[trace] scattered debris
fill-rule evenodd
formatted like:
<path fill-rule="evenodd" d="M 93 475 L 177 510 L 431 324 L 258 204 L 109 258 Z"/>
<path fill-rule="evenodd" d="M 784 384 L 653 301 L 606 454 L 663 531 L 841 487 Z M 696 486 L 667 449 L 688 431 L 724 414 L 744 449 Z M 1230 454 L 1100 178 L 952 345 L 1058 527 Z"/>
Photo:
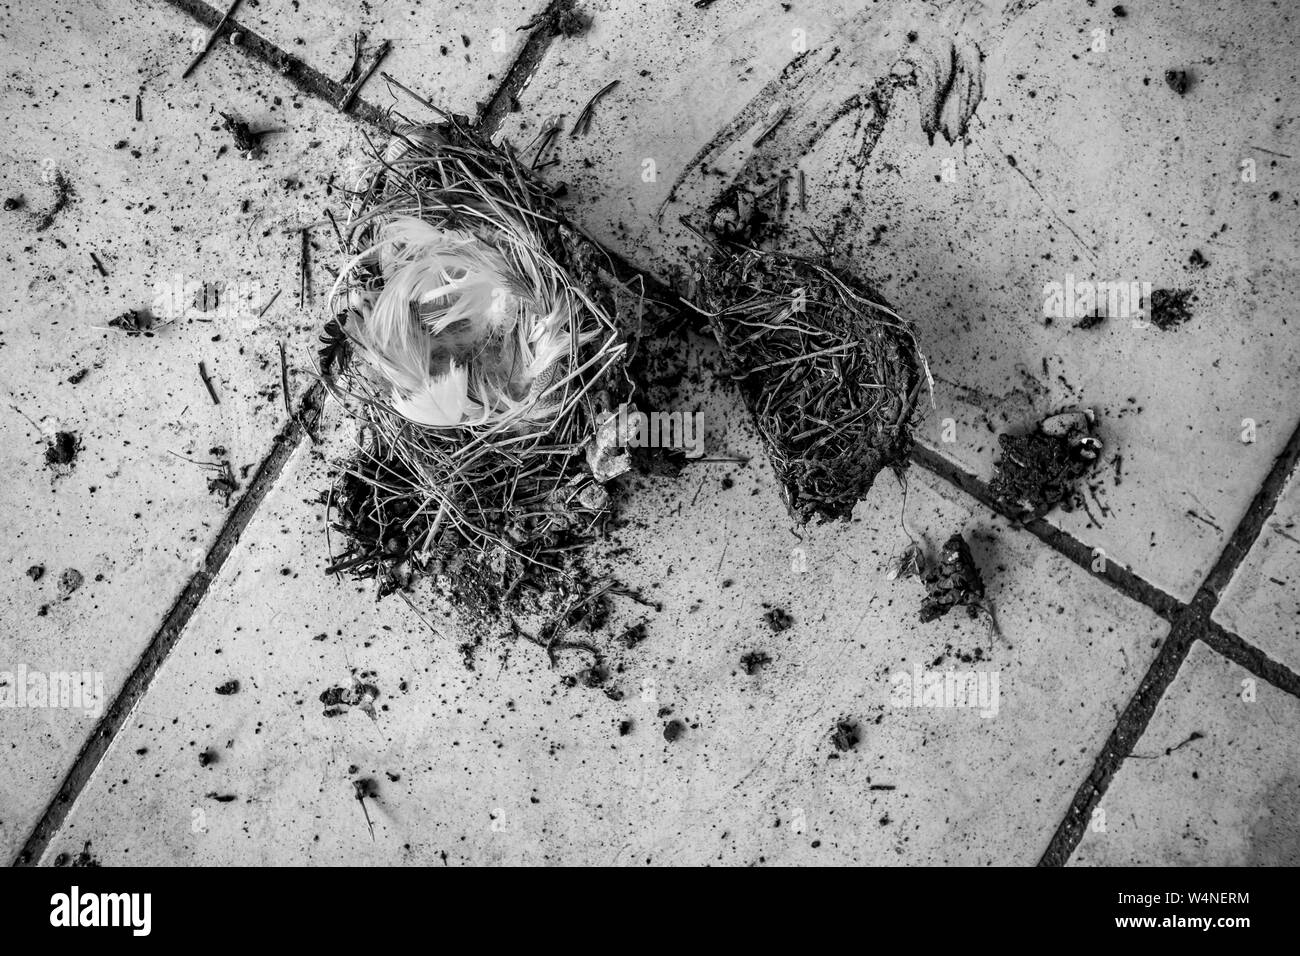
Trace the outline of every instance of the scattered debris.
<path fill-rule="evenodd" d="M 1164 79 L 1169 88 L 1180 96 L 1185 96 L 1195 80 L 1189 71 L 1169 69 L 1165 72 Z"/>
<path fill-rule="evenodd" d="M 220 114 L 224 122 L 222 127 L 231 133 L 237 151 L 247 159 L 255 158 L 260 149 L 260 141 L 265 132 L 254 133 L 248 123 L 222 111 Z"/>
<path fill-rule="evenodd" d="M 786 611 L 780 608 L 772 608 L 764 613 L 763 617 L 771 630 L 775 633 L 779 633 L 787 629 L 793 625 L 794 621 L 793 617 Z"/>
<path fill-rule="evenodd" d="M 354 707 L 363 712 L 373 720 L 377 719 L 377 714 L 374 704 L 380 695 L 379 687 L 364 678 L 373 678 L 371 671 L 354 677 L 351 687 L 334 686 L 319 694 L 319 699 L 325 706 L 322 716 L 331 717 L 339 716 L 347 712 L 348 708 Z"/>
<path fill-rule="evenodd" d="M 54 860 L 54 866 L 59 867 L 69 866 L 83 868 L 97 868 L 102 866 L 101 862 L 91 853 L 91 841 L 86 840 L 82 849 L 76 856 L 71 859 L 67 853 L 59 853 Z"/>
<path fill-rule="evenodd" d="M 851 750 L 860 742 L 861 736 L 860 729 L 856 722 L 846 718 L 842 718 L 836 722 L 832 729 L 831 740 L 837 751 L 844 752 Z"/>
<path fill-rule="evenodd" d="M 131 336 L 142 335 L 151 336 L 156 329 L 168 323 L 160 321 L 146 309 L 134 309 L 124 312 L 107 323 L 110 328 L 122 331 Z"/>
<path fill-rule="evenodd" d="M 544 11 L 532 18 L 529 22 L 518 28 L 517 32 L 545 28 L 555 35 L 570 38 L 583 34 L 589 29 L 593 18 L 577 8 L 575 0 L 552 0 Z"/>
<path fill-rule="evenodd" d="M 72 469 L 80 449 L 80 441 L 75 433 L 68 431 L 59 431 L 48 441 L 45 452 L 45 462 L 48 467 Z"/>
<path fill-rule="evenodd" d="M 378 798 L 378 783 L 372 778 L 362 778 L 353 781 L 353 785 L 355 797 L 361 806 L 370 835 L 374 840 L 374 828 L 365 803 L 366 798 L 374 799 Z"/>
<path fill-rule="evenodd" d="M 927 623 L 944 616 L 954 607 L 965 606 L 972 618 L 985 609 L 984 600 L 985 588 L 980 571 L 964 538 L 959 533 L 951 536 L 944 545 L 937 566 L 926 573 L 923 579 L 927 592 L 920 609 L 919 618 L 922 623 Z"/>
<path fill-rule="evenodd" d="M 216 473 L 207 480 L 207 489 L 210 494 L 221 496 L 225 507 L 229 507 L 233 495 L 239 488 L 229 461 L 225 460 L 218 462 L 208 463 L 204 466 L 213 469 Z"/>
<path fill-rule="evenodd" d="M 1035 431 L 1026 435 L 999 434 L 998 439 L 1002 457 L 995 463 L 996 473 L 990 484 L 990 491 L 1004 509 L 1023 520 L 1041 517 L 1057 505 L 1069 512 L 1076 505 L 1075 483 L 1093 466 L 1102 449 L 1102 442 L 1093 434 L 1094 416 L 1091 409 L 1070 408 L 1043 419 Z"/>
<path fill-rule="evenodd" d="M 1150 320 L 1160 331 L 1166 331 L 1181 325 L 1192 318 L 1190 303 L 1196 299 L 1191 290 L 1156 289 L 1152 291 L 1150 306 Z"/>
<path fill-rule="evenodd" d="M 603 97 L 619 85 L 620 81 L 616 79 L 607 84 L 592 97 L 576 119 L 570 134 L 571 138 L 575 138 L 589 131 L 594 108 Z"/>
<path fill-rule="evenodd" d="M 60 598 L 66 600 L 84 584 L 84 575 L 75 568 L 67 568 L 60 575 L 57 587 Z"/>
<path fill-rule="evenodd" d="M 198 362 L 198 370 L 201 378 L 211 398 L 214 405 L 220 405 L 220 401 L 211 380 L 204 361 Z"/>
<path fill-rule="evenodd" d="M 75 195 L 75 191 L 62 170 L 55 171 L 54 185 L 55 199 L 52 205 L 41 218 L 35 228 L 36 233 L 43 232 L 51 226 L 56 218 L 67 206 Z"/>

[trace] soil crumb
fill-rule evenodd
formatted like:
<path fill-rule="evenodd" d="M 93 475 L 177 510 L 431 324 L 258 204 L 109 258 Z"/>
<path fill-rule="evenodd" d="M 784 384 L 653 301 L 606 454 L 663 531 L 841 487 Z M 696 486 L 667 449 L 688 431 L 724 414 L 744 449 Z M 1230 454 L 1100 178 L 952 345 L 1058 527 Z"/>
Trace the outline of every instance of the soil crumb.
<path fill-rule="evenodd" d="M 746 674 L 751 676 L 755 674 L 764 666 L 771 662 L 770 656 L 764 652 L 758 651 L 751 651 L 742 656 L 740 663 L 743 669 Z"/>
<path fill-rule="evenodd" d="M 66 600 L 81 587 L 84 582 L 84 576 L 76 568 L 68 568 L 61 573 L 58 583 L 58 591 L 61 598 Z"/>
<path fill-rule="evenodd" d="M 1192 317 L 1190 302 L 1195 300 L 1191 290 L 1156 289 L 1151 292 L 1150 317 L 1152 324 L 1162 331 L 1170 330 L 1189 321 Z"/>
<path fill-rule="evenodd" d="M 861 738 L 860 729 L 854 721 L 847 719 L 839 719 L 832 728 L 831 741 L 837 751 L 846 752 L 853 749 L 859 742 Z"/>
<path fill-rule="evenodd" d="M 1165 81 L 1169 88 L 1180 96 L 1184 96 L 1190 89 L 1193 84 L 1193 77 L 1188 71 L 1170 69 L 1165 72 L 1164 77 Z"/>
<path fill-rule="evenodd" d="M 55 468 L 61 467 L 72 468 L 80 448 L 80 443 L 75 433 L 68 431 L 61 431 L 48 441 L 45 453 L 45 461 L 48 467 Z"/>
<path fill-rule="evenodd" d="M 792 626 L 794 621 L 793 617 L 786 611 L 780 608 L 773 608 L 765 612 L 763 616 L 770 629 L 775 633 L 779 633 L 786 630 Z"/>

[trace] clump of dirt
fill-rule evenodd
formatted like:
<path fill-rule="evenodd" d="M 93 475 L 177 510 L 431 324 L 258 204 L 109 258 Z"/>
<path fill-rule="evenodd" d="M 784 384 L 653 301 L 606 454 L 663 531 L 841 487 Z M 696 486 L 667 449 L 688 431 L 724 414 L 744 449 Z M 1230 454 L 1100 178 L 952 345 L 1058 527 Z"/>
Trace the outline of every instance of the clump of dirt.
<path fill-rule="evenodd" d="M 133 309 L 122 313 L 107 323 L 109 327 L 124 332 L 131 337 L 141 335 L 152 338 L 153 333 L 162 323 L 147 309 Z"/>
<path fill-rule="evenodd" d="M 923 580 L 927 592 L 920 609 L 919 618 L 922 623 L 928 623 L 946 615 L 954 607 L 965 606 L 970 617 L 975 618 L 984 607 L 985 586 L 980 571 L 964 538 L 959 533 L 951 536 L 945 543 L 936 566 L 924 575 Z"/>
<path fill-rule="evenodd" d="M 764 666 L 771 662 L 770 656 L 764 652 L 758 651 L 751 651 L 742 656 L 740 663 L 745 673 L 751 676 L 755 674 Z"/>
<path fill-rule="evenodd" d="M 44 564 L 35 564 L 28 568 L 26 574 L 34 582 L 38 582 L 43 578 L 46 570 Z"/>
<path fill-rule="evenodd" d="M 3 207 L 6 212 L 21 210 L 25 205 L 25 198 L 19 194 L 19 196 L 9 197 L 4 200 Z"/>
<path fill-rule="evenodd" d="M 349 687 L 335 686 L 327 689 L 319 695 L 319 699 L 324 706 L 323 717 L 335 717 L 345 714 L 349 708 L 356 707 L 372 719 L 377 719 L 377 714 L 374 704 L 381 694 L 378 688 L 373 682 L 374 672 L 365 672 L 359 675 L 354 675 L 352 683 Z"/>
<path fill-rule="evenodd" d="M 59 853 L 52 862 L 55 867 L 65 867 L 69 866 L 83 868 L 98 868 L 102 866 L 101 862 L 91 853 L 91 841 L 85 841 L 82 850 L 77 853 L 75 857 L 70 857 L 68 853 Z"/>
<path fill-rule="evenodd" d="M 35 232 L 43 232 L 51 226 L 57 217 L 67 206 L 75 196 L 75 190 L 63 171 L 59 170 L 55 172 L 54 185 L 55 198 L 52 205 L 42 216 L 35 228 Z"/>
<path fill-rule="evenodd" d="M 860 742 L 861 736 L 860 729 L 856 722 L 846 718 L 842 718 L 836 721 L 831 734 L 831 741 L 836 750 L 842 752 L 850 751 Z"/>
<path fill-rule="evenodd" d="M 1184 96 L 1190 89 L 1194 81 L 1192 74 L 1186 70 L 1168 69 L 1163 76 L 1168 87 L 1180 96 Z"/>
<path fill-rule="evenodd" d="M 66 600 L 81 587 L 84 582 L 84 576 L 76 568 L 68 568 L 61 573 L 58 582 L 58 593 L 62 599 Z"/>
<path fill-rule="evenodd" d="M 1162 331 L 1166 331 L 1181 325 L 1190 320 L 1193 314 L 1190 305 L 1196 299 L 1191 290 L 1156 289 L 1151 292 L 1150 317 L 1152 324 Z"/>
<path fill-rule="evenodd" d="M 249 124 L 230 114 L 222 112 L 223 128 L 231 133 L 236 150 L 247 158 L 253 158 L 259 150 L 262 133 L 253 132 Z"/>
<path fill-rule="evenodd" d="M 775 633 L 779 633 L 791 627 L 794 623 L 794 619 L 788 612 L 781 608 L 771 608 L 764 613 L 763 618 L 771 630 Z"/>
<path fill-rule="evenodd" d="M 1068 512 L 1074 509 L 1077 494 L 1076 483 L 1092 467 L 1103 446 L 1093 433 L 1093 416 L 1090 410 L 1071 408 L 1047 417 L 1041 421 L 1035 431 L 1025 435 L 1003 434 L 997 436 L 1002 455 L 995 465 L 996 473 L 990 484 L 990 491 L 1004 510 L 1023 520 L 1040 517 L 1058 505 Z"/>
<path fill-rule="evenodd" d="M 220 758 L 218 753 L 213 747 L 208 747 L 199 754 L 198 759 L 200 767 L 207 767 L 219 762 Z"/>
<path fill-rule="evenodd" d="M 222 696 L 229 696 L 238 693 L 240 686 L 238 679 L 231 679 L 216 687 L 215 693 Z"/>
<path fill-rule="evenodd" d="M 663 734 L 665 740 L 671 743 L 679 739 L 685 734 L 686 726 L 682 720 L 675 718 L 666 723 L 664 727 Z"/>
<path fill-rule="evenodd" d="M 80 442 L 75 432 L 65 431 L 60 431 L 48 441 L 45 453 L 45 461 L 47 466 L 53 468 L 72 468 L 80 449 Z"/>

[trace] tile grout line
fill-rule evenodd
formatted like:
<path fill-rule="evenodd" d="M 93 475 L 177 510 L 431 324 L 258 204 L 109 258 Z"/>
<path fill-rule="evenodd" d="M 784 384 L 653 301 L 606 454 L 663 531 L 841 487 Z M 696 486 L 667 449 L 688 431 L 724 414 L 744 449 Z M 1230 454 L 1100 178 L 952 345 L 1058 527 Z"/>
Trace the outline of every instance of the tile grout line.
<path fill-rule="evenodd" d="M 1083 838 L 1086 827 L 1114 777 L 1149 724 L 1160 701 L 1197 640 L 1285 692 L 1300 696 L 1300 677 L 1239 637 L 1216 624 L 1211 617 L 1219 602 L 1222 590 L 1237 572 L 1254 545 L 1300 463 L 1300 425 L 1297 425 L 1191 603 L 1172 620 L 1170 634 L 1133 696 L 1128 703 L 1054 833 L 1038 865 L 1064 867 Z"/>
<path fill-rule="evenodd" d="M 1056 551 L 1107 582 L 1112 587 L 1172 623 L 1169 636 L 1125 710 L 1039 864 L 1063 865 L 1083 836 L 1083 815 L 1100 801 L 1111 778 L 1147 726 L 1161 697 L 1197 639 L 1284 691 L 1300 696 L 1300 676 L 1209 619 L 1219 595 L 1251 548 L 1300 457 L 1300 431 L 1298 427 L 1192 604 L 1184 604 L 1128 569 L 1108 561 L 1104 574 L 1091 571 L 1092 549 L 1068 533 L 1038 518 L 1021 526 Z M 291 454 L 307 433 L 297 420 L 288 426 L 223 528 L 206 561 L 178 599 L 134 671 L 77 758 L 60 789 L 19 854 L 15 866 L 37 862 L 135 703 L 139 700 Z M 242 34 L 240 50 L 271 68 L 307 94 L 333 104 L 346 92 L 341 85 L 231 19 L 221 32 Z M 482 126 L 491 129 L 501 123 L 534 75 L 555 35 L 543 26 L 532 33 L 480 115 Z M 914 462 L 1007 518 L 982 481 L 931 449 L 918 445 L 912 455 Z M 222 21 L 220 13 L 200 0 L 164 0 L 210 28 Z M 348 112 L 356 118 L 385 130 L 393 125 L 386 112 L 357 97 Z M 320 416 L 323 391 L 318 383 L 305 395 L 299 417 L 310 429 Z M 662 291 L 668 288 L 602 246 L 617 277 L 640 276 Z M 109 727 L 110 717 L 121 712 L 115 724 Z"/>
<path fill-rule="evenodd" d="M 79 751 L 56 792 L 15 857 L 13 866 L 37 865 L 65 821 L 69 811 L 94 774 L 130 714 L 145 694 L 261 505 L 275 485 L 287 461 L 318 424 L 325 404 L 325 387 L 318 381 L 302 397 L 297 415 L 276 437 L 274 446 L 264 459 L 243 495 L 227 517 L 201 568 L 190 578 L 114 698 Z M 242 33 L 239 50 L 273 68 L 306 94 L 336 104 L 345 91 L 339 85 L 231 19 L 222 31 Z M 498 97 L 513 97 L 523 90 L 553 37 L 548 29 L 537 29 L 527 42 L 484 111 L 484 128 L 489 130 L 509 111 L 498 109 Z M 169 4 L 208 26 L 216 27 L 222 15 L 198 0 L 165 0 Z M 388 130 L 392 124 L 385 112 L 357 98 L 349 113 L 362 121 Z M 526 54 L 533 58 L 532 66 L 521 72 L 515 68 Z"/>

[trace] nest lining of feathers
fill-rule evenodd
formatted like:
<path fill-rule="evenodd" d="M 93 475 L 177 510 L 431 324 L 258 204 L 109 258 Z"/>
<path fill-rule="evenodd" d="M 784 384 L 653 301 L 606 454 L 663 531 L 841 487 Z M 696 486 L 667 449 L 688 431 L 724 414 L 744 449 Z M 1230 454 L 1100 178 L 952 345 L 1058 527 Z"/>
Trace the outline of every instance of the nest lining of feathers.
<path fill-rule="evenodd" d="M 609 495 L 586 467 L 582 451 L 626 380 L 612 373 L 626 357 L 621 300 L 597 274 L 595 248 L 561 219 L 545 187 L 531 179 L 513 157 L 455 122 L 399 129 L 356 194 L 340 238 L 348 258 L 331 295 L 335 316 L 322 335 L 321 368 L 326 385 L 360 421 L 359 447 L 332 495 L 347 548 L 332 568 L 381 578 L 381 592 L 406 585 L 415 573 L 442 573 L 467 561 L 488 563 L 501 579 L 521 579 L 530 567 L 559 572 L 575 543 L 592 535 L 608 514 Z"/>
<path fill-rule="evenodd" d="M 929 374 L 911 327 L 877 295 L 845 280 L 824 265 L 807 259 L 733 243 L 716 246 L 701 275 L 704 310 L 769 453 L 791 515 L 799 522 L 850 518 L 854 505 L 868 493 L 877 474 L 887 466 L 904 467 L 912 445 L 910 425 L 922 389 L 928 385 Z"/>

